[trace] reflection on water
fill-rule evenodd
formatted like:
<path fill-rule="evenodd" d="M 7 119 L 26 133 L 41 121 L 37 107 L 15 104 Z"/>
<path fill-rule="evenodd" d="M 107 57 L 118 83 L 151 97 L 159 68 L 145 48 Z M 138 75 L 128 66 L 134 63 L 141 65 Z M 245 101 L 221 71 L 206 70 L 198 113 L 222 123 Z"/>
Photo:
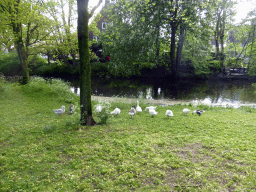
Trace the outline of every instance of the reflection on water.
<path fill-rule="evenodd" d="M 179 80 L 171 81 L 164 79 L 141 79 L 137 80 L 127 79 L 114 79 L 92 78 L 92 94 L 98 96 L 108 96 L 110 97 L 115 96 L 122 97 L 139 98 L 151 100 L 167 99 L 168 100 L 183 100 L 190 101 L 195 104 L 201 104 L 199 103 L 210 105 L 208 104 L 223 105 L 232 105 L 234 106 L 240 104 L 256 103 L 256 98 L 255 89 L 252 82 L 244 80 L 232 80 L 226 81 L 208 80 L 204 81 L 192 80 Z M 78 86 L 78 81 L 72 80 L 71 82 L 73 86 L 71 90 L 77 94 L 80 95 L 80 90 Z"/>

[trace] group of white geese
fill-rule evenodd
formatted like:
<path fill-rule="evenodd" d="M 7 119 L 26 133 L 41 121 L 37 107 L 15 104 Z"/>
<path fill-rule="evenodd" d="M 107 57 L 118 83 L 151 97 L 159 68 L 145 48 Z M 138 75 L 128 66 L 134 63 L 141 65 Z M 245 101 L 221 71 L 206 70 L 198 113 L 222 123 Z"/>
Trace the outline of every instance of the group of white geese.
<path fill-rule="evenodd" d="M 142 108 L 139 105 L 139 101 L 137 101 L 137 106 L 132 106 L 128 114 L 133 118 L 138 111 L 138 113 L 142 112 Z M 145 110 L 146 112 L 148 109 L 150 116 L 151 114 L 153 118 L 159 112 L 156 112 L 156 106 L 148 106 L 150 107 L 146 107 Z M 122 111 L 118 108 L 116 108 L 110 113 L 116 116 L 118 116 L 121 112 Z M 168 118 L 174 116 L 172 111 L 167 109 L 165 114 Z M 200 110 L 196 110 L 192 112 L 192 114 L 196 113 L 197 114 L 200 116 L 201 114 L 205 112 L 205 111 Z M 190 112 L 190 110 L 186 108 L 184 109 L 183 110 L 183 114 L 187 114 L 186 115 Z M 101 106 L 99 106 L 96 108 L 96 112 L 100 113 L 102 109 Z"/>
<path fill-rule="evenodd" d="M 135 109 L 135 105 L 134 107 L 133 105 L 129 111 L 129 115 L 131 116 L 132 119 L 135 115 L 137 111 L 138 113 L 142 112 L 142 108 L 139 105 L 139 101 L 137 101 L 137 105 Z M 151 107 L 146 107 L 145 110 L 146 112 L 148 109 L 150 116 L 151 114 L 153 118 L 158 112 L 154 111 L 156 110 L 156 106 L 149 106 Z M 59 114 L 65 113 L 65 106 L 62 106 L 61 109 L 57 109 L 53 110 L 55 114 L 61 115 Z M 118 108 L 116 108 L 110 113 L 116 116 L 118 116 L 121 112 L 122 111 Z M 167 109 L 165 114 L 168 118 L 174 116 L 172 111 Z M 201 116 L 205 111 L 197 109 L 198 110 L 193 111 L 192 114 L 196 113 L 199 116 Z M 100 105 L 96 107 L 96 112 L 99 113 L 102 111 L 102 106 Z M 72 113 L 74 112 L 74 105 L 70 104 L 69 110 L 71 114 Z M 187 115 L 190 111 L 189 109 L 185 108 L 183 110 L 183 114 Z"/>

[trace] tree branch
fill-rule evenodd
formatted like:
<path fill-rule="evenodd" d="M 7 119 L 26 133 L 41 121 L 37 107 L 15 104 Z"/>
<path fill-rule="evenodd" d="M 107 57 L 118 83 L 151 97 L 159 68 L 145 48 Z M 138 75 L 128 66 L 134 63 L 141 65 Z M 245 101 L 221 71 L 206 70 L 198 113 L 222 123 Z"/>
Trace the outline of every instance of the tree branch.
<path fill-rule="evenodd" d="M 89 15 L 89 19 L 92 17 L 96 9 L 99 7 L 103 0 L 100 0 L 98 4 L 94 7 L 93 8 L 91 11 L 91 13 Z"/>

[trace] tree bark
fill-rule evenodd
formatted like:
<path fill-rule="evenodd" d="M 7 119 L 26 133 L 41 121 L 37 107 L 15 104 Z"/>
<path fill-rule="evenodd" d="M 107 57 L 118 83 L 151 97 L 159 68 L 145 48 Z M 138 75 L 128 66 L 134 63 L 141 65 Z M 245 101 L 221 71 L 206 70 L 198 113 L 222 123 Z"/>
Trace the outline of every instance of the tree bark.
<path fill-rule="evenodd" d="M 176 33 L 176 27 L 175 23 L 172 23 L 171 26 L 171 40 L 170 55 L 170 61 L 171 61 L 169 65 L 171 64 L 172 73 L 175 78 L 176 76 L 177 70 L 176 66 L 175 51 L 176 45 L 175 47 L 176 39 L 175 37 Z"/>
<path fill-rule="evenodd" d="M 14 8 L 15 12 L 13 12 L 13 14 L 11 18 L 11 25 L 13 30 L 14 38 L 14 44 L 17 51 L 22 68 L 22 79 L 21 83 L 23 84 L 27 84 L 29 81 L 29 76 L 28 59 L 28 55 L 29 37 L 29 30 L 28 32 L 26 40 L 26 46 L 25 48 L 22 36 L 22 26 L 21 22 L 17 22 L 16 19 L 16 17 L 19 13 L 19 8 L 20 0 L 17 0 L 14 5 Z M 28 26 L 29 28 L 29 25 Z"/>
<path fill-rule="evenodd" d="M 80 118 L 81 125 L 85 125 L 92 126 L 96 124 L 92 116 L 91 97 L 91 67 L 90 63 L 89 46 L 89 34 L 88 27 L 89 15 L 90 17 L 88 10 L 88 0 L 77 0 L 78 14 L 78 44 L 79 48 L 80 68 L 79 74 L 80 76 L 80 96 L 81 120 Z"/>
<path fill-rule="evenodd" d="M 181 63 L 182 53 L 183 46 L 186 36 L 186 24 L 181 24 L 180 27 L 180 35 L 178 43 L 177 51 L 176 62 L 177 67 L 176 76 L 179 76 L 179 67 Z"/>
<path fill-rule="evenodd" d="M 179 2 L 176 2 L 176 7 L 174 11 L 170 13 L 172 17 L 170 22 L 171 30 L 171 37 L 170 54 L 170 63 L 169 65 L 171 64 L 172 73 L 174 78 L 176 77 L 177 71 L 177 66 L 175 57 L 175 53 L 176 45 L 175 46 L 176 41 L 176 37 L 177 23 L 177 15 L 178 7 L 177 3 Z M 173 1 L 170 2 L 173 3 Z M 167 66 L 169 67 L 171 66 Z"/>

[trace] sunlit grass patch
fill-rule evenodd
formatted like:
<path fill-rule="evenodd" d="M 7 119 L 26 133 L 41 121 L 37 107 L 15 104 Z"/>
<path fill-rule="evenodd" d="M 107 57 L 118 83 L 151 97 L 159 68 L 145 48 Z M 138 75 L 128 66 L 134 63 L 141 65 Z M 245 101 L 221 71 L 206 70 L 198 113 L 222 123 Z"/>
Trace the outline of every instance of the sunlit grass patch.
<path fill-rule="evenodd" d="M 70 87 L 69 83 L 62 81 L 64 80 L 56 79 L 49 79 L 47 80 L 40 77 L 38 77 L 34 76 L 36 77 L 31 77 L 31 78 L 30 82 L 26 85 L 23 86 L 23 91 L 29 96 L 36 96 L 44 98 L 44 96 L 50 96 L 56 99 L 57 100 L 67 102 L 67 103 L 74 102 L 76 101 L 75 96 L 70 89 Z"/>

